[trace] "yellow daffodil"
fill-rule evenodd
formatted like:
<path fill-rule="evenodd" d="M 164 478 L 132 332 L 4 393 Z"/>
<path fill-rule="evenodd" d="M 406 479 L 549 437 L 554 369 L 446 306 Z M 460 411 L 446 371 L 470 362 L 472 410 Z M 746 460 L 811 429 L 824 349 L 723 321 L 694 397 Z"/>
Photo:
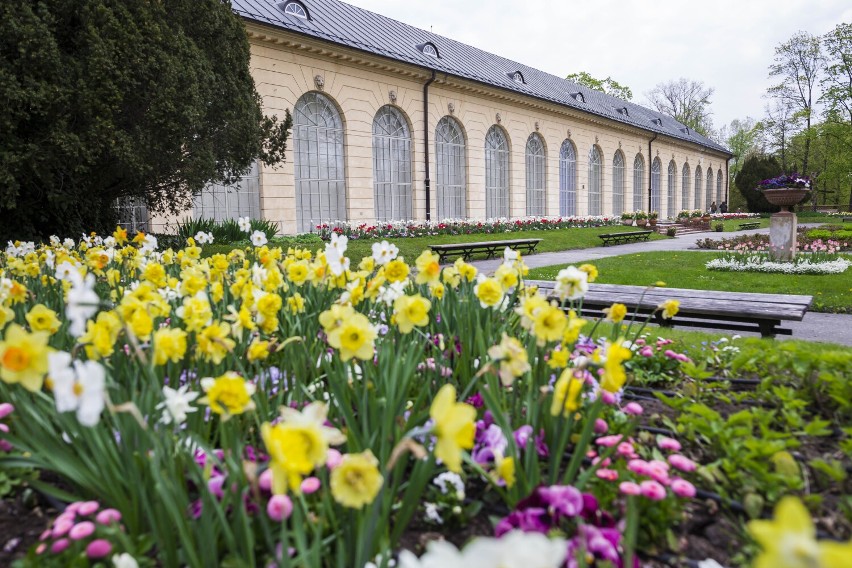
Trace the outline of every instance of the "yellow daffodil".
<path fill-rule="evenodd" d="M 179 328 L 162 328 L 153 333 L 153 345 L 154 363 L 157 365 L 164 365 L 169 361 L 176 363 L 182 360 L 187 349 L 187 333 L 183 330 Z"/>
<path fill-rule="evenodd" d="M 246 356 L 249 362 L 253 362 L 265 360 L 270 355 L 270 342 L 262 340 L 256 339 L 249 345 Z"/>
<path fill-rule="evenodd" d="M 114 311 L 103 311 L 98 314 L 96 320 L 90 320 L 86 322 L 86 332 L 80 337 L 79 342 L 84 345 L 87 356 L 91 359 L 98 359 L 109 357 L 114 351 L 115 344 L 121 331 L 121 321 Z"/>
<path fill-rule="evenodd" d="M 570 356 L 568 349 L 559 349 L 551 352 L 550 356 L 547 363 L 549 368 L 556 370 L 565 368 L 567 366 Z"/>
<path fill-rule="evenodd" d="M 515 465 L 515 459 L 512 457 L 505 457 L 499 456 L 495 463 L 493 474 L 498 483 L 507 487 L 510 488 L 514 486 L 516 480 Z"/>
<path fill-rule="evenodd" d="M 184 298 L 182 306 L 177 309 L 176 314 L 182 320 L 187 331 L 191 332 L 200 330 L 212 321 L 212 309 L 205 293 L 199 292 L 195 295 L 190 297 Z"/>
<path fill-rule="evenodd" d="M 545 305 L 536 310 L 533 320 L 532 333 L 537 339 L 538 346 L 542 346 L 546 343 L 561 340 L 564 334 L 567 323 L 567 319 L 563 310 L 555 305 Z"/>
<path fill-rule="evenodd" d="M 580 332 L 587 322 L 587 320 L 578 317 L 574 310 L 569 310 L 568 321 L 563 337 L 563 344 L 566 345 L 573 344 L 579 338 Z"/>
<path fill-rule="evenodd" d="M 583 388 L 584 381 L 573 376 L 574 369 L 565 369 L 562 373 L 554 386 L 554 392 L 550 412 L 552 416 L 567 416 L 577 411 L 580 406 L 580 398 Z"/>
<path fill-rule="evenodd" d="M 588 282 L 594 282 L 597 278 L 599 274 L 597 267 L 591 264 L 583 264 L 579 266 L 579 270 L 584 272 L 587 274 Z"/>
<path fill-rule="evenodd" d="M 309 265 L 307 261 L 303 260 L 299 260 L 288 265 L 287 270 L 287 279 L 291 282 L 299 286 L 301 286 L 308 279 L 309 273 Z"/>
<path fill-rule="evenodd" d="M 365 315 L 354 312 L 346 318 L 342 320 L 340 325 L 328 334 L 328 341 L 331 346 L 339 350 L 342 361 L 348 361 L 354 357 L 363 360 L 372 359 L 374 352 L 374 341 L 378 333 Z"/>
<path fill-rule="evenodd" d="M 26 389 L 33 392 L 41 389 L 45 375 L 48 369 L 48 354 L 53 350 L 47 345 L 50 334 L 46 331 L 35 331 L 30 333 L 18 324 L 11 323 L 6 330 L 4 340 L 0 342 L 0 379 L 9 384 L 19 383 Z"/>
<path fill-rule="evenodd" d="M 429 322 L 429 311 L 431 307 L 431 302 L 420 295 L 420 293 L 412 296 L 403 295 L 397 298 L 394 302 L 394 315 L 396 323 L 401 333 L 406 334 L 410 333 L 415 326 L 420 327 L 426 326 Z"/>
<path fill-rule="evenodd" d="M 809 512 L 797 497 L 787 496 L 782 499 L 775 508 L 773 520 L 753 520 L 748 523 L 748 531 L 761 546 L 762 551 L 755 560 L 754 568 L 833 568 L 852 567 L 852 542 L 817 541 L 815 528 Z"/>
<path fill-rule="evenodd" d="M 29 324 L 32 331 L 46 331 L 51 335 L 57 332 L 61 326 L 61 322 L 57 316 L 56 312 L 48 308 L 42 304 L 35 304 L 26 315 L 26 319 Z"/>
<path fill-rule="evenodd" d="M 501 264 L 495 272 L 494 277 L 500 284 L 504 291 L 508 291 L 517 286 L 519 282 L 518 273 L 514 267 L 505 264 Z"/>
<path fill-rule="evenodd" d="M 665 319 L 671 319 L 678 313 L 679 309 L 680 302 L 677 300 L 669 299 L 664 302 L 658 306 L 658 309 L 662 310 L 662 317 Z"/>
<path fill-rule="evenodd" d="M 355 509 L 359 509 L 373 502 L 380 490 L 384 480 L 378 468 L 379 462 L 369 449 L 361 453 L 344 455 L 341 461 L 333 470 L 330 477 L 330 485 L 333 498 L 343 506 Z"/>
<path fill-rule="evenodd" d="M 439 281 L 441 273 L 441 269 L 438 255 L 429 250 L 424 250 L 416 260 L 415 264 L 418 271 L 415 281 L 418 284 L 427 284 Z"/>
<path fill-rule="evenodd" d="M 14 311 L 7 307 L 0 305 L 0 331 L 2 331 L 6 324 L 14 320 L 15 316 Z"/>
<path fill-rule="evenodd" d="M 430 408 L 430 416 L 434 423 L 434 430 L 437 440 L 435 447 L 435 455 L 446 465 L 449 470 L 457 473 L 461 471 L 461 456 L 462 450 L 471 449 L 474 444 L 476 411 L 472 405 L 456 402 L 456 390 L 452 385 L 446 384 L 438 392 Z"/>
<path fill-rule="evenodd" d="M 293 314 L 299 314 L 305 312 L 305 300 L 299 293 L 295 293 L 287 299 L 287 304 L 289 311 Z"/>
<path fill-rule="evenodd" d="M 464 260 L 460 258 L 455 261 L 454 266 L 462 278 L 469 282 L 472 282 L 476 279 L 478 271 L 477 271 L 476 267 L 464 261 Z"/>
<path fill-rule="evenodd" d="M 488 353 L 489 357 L 500 364 L 498 372 L 501 382 L 505 386 L 511 386 L 516 378 L 520 377 L 530 370 L 527 351 L 521 343 L 516 338 L 510 337 L 504 332 L 500 343 L 489 348 Z"/>
<path fill-rule="evenodd" d="M 445 294 L 445 285 L 439 282 L 429 284 L 429 289 L 430 295 L 434 298 L 439 299 L 439 300 L 443 298 Z"/>
<path fill-rule="evenodd" d="M 286 493 L 288 488 L 294 492 L 299 493 L 302 478 L 307 475 L 315 468 L 325 463 L 329 446 L 342 444 L 346 439 L 339 430 L 325 425 L 327 414 L 327 407 L 324 403 L 314 402 L 305 407 L 302 412 L 288 407 L 280 407 L 282 421 L 274 426 L 268 423 L 263 424 L 261 428 L 262 438 L 270 457 L 270 465 L 273 475 L 273 493 L 277 494 Z"/>
<path fill-rule="evenodd" d="M 616 323 L 623 321 L 627 314 L 627 308 L 624 304 L 618 303 L 613 303 L 610 307 L 603 310 L 607 317 L 605 318 L 609 321 Z"/>
<path fill-rule="evenodd" d="M 242 377 L 233 372 L 227 372 L 216 378 L 208 377 L 201 379 L 200 384 L 207 395 L 198 402 L 208 405 L 213 412 L 222 415 L 226 420 L 229 416 L 241 414 L 254 409 L 255 404 L 251 397 L 255 392 L 256 388 L 254 384 L 248 382 Z"/>
<path fill-rule="evenodd" d="M 383 273 L 385 279 L 390 282 L 400 282 L 406 280 L 409 274 L 409 268 L 402 257 L 389 261 L 386 265 L 385 264 Z"/>
<path fill-rule="evenodd" d="M 197 353 L 205 360 L 210 361 L 218 365 L 234 348 L 236 344 L 234 340 L 229 337 L 230 333 L 230 324 L 219 322 L 213 322 L 197 334 Z"/>
<path fill-rule="evenodd" d="M 491 308 L 498 307 L 502 304 L 504 297 L 503 289 L 499 282 L 493 278 L 488 278 L 482 277 L 474 288 L 474 293 L 479 300 L 482 308 Z"/>
<path fill-rule="evenodd" d="M 622 345 L 622 339 L 614 343 L 608 343 L 606 349 L 606 359 L 603 365 L 604 372 L 601 377 L 600 384 L 603 389 L 608 391 L 614 393 L 621 389 L 626 381 L 626 372 L 623 366 L 623 362 L 631 358 L 632 354 L 631 350 Z"/>
<path fill-rule="evenodd" d="M 257 302 L 256 307 L 258 315 L 258 323 L 261 329 L 266 333 L 273 333 L 278 327 L 279 322 L 278 318 L 278 314 L 283 304 L 281 296 L 275 293 L 265 293 Z"/>

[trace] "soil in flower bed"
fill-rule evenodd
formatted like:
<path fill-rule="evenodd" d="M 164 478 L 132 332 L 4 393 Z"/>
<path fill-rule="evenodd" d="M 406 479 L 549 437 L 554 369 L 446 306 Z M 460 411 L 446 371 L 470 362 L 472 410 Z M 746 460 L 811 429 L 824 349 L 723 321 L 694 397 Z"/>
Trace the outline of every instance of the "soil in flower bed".
<path fill-rule="evenodd" d="M 42 501 L 36 494 L 31 494 L 26 491 L 19 491 L 16 495 L 7 497 L 0 501 L 0 566 L 9 566 L 13 561 L 24 557 L 31 546 L 37 542 L 39 537 L 48 525 L 50 520 L 57 514 L 56 510 L 47 503 Z M 36 500 L 35 506 L 29 501 Z"/>

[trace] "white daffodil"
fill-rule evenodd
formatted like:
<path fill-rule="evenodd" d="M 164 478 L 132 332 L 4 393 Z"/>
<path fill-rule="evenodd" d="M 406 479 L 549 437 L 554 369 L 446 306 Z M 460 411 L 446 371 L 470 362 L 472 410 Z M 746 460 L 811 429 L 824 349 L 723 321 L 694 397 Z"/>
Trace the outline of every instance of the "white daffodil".
<path fill-rule="evenodd" d="M 258 247 L 262 246 L 268 243 L 268 240 L 265 233 L 261 231 L 257 230 L 251 234 L 250 240 L 253 246 Z"/>
<path fill-rule="evenodd" d="M 72 363 L 70 354 L 63 352 L 49 354 L 49 375 L 52 382 L 57 411 L 62 412 L 76 411 L 77 420 L 84 426 L 91 427 L 97 425 L 105 405 L 105 372 L 104 367 L 95 361 L 82 361 L 76 360 Z"/>
<path fill-rule="evenodd" d="M 392 244 L 385 240 L 380 243 L 374 243 L 372 246 L 372 257 L 378 266 L 382 266 L 386 264 L 397 257 L 399 252 L 397 245 Z"/>
<path fill-rule="evenodd" d="M 574 266 L 569 266 L 558 273 L 556 279 L 556 283 L 554 287 L 554 293 L 561 299 L 575 300 L 583 297 L 588 290 L 588 274 Z"/>
<path fill-rule="evenodd" d="M 446 541 L 433 541 L 428 544 L 426 553 L 418 559 L 410 551 L 403 551 L 398 559 L 400 568 L 492 568 L 497 566 L 504 568 L 560 568 L 564 563 L 567 553 L 567 544 L 563 538 L 550 539 L 544 534 L 532 532 L 513 531 L 500 538 L 476 538 L 461 551 Z"/>
<path fill-rule="evenodd" d="M 189 385 L 185 385 L 176 390 L 164 385 L 162 390 L 165 400 L 156 406 L 157 410 L 164 410 L 161 419 L 162 423 L 168 425 L 174 423 L 180 425 L 186 421 L 188 413 L 197 412 L 197 407 L 192 407 L 191 403 L 199 396 L 199 392 L 187 392 Z"/>
<path fill-rule="evenodd" d="M 392 306 L 396 299 L 405 294 L 406 281 L 394 282 L 387 286 L 382 286 L 379 291 L 378 297 L 378 301 L 382 302 L 389 306 Z"/>
<path fill-rule="evenodd" d="M 211 232 L 198 231 L 194 238 L 197 244 L 201 245 L 213 243 L 214 238 Z"/>
<path fill-rule="evenodd" d="M 246 216 L 247 217 L 242 217 L 238 218 L 238 225 L 241 231 L 248 233 L 252 230 L 250 217 Z"/>
<path fill-rule="evenodd" d="M 75 275 L 79 275 L 79 269 L 77 265 L 67 260 L 65 260 L 56 267 L 55 274 L 55 279 L 62 281 L 71 281 L 71 278 Z"/>
<path fill-rule="evenodd" d="M 139 568 L 138 563 L 133 556 L 128 553 L 123 553 L 112 556 L 112 561 L 114 568 Z"/>
<path fill-rule="evenodd" d="M 158 246 L 158 241 L 153 235 L 149 234 L 145 236 L 145 237 L 140 248 L 140 252 L 147 255 L 156 251 Z"/>
<path fill-rule="evenodd" d="M 72 238 L 67 238 L 63 240 L 63 246 L 68 249 L 70 250 L 74 248 L 75 246 L 75 242 Z"/>
<path fill-rule="evenodd" d="M 507 246 L 504 250 L 504 260 L 503 264 L 506 265 L 513 266 L 520 257 L 520 253 L 514 250 Z"/>
<path fill-rule="evenodd" d="M 350 259 L 343 254 L 338 248 L 332 248 L 327 246 L 325 255 L 327 264 L 332 274 L 336 276 L 340 276 L 350 268 Z"/>
<path fill-rule="evenodd" d="M 94 275 L 88 274 L 83 278 L 76 270 L 68 274 L 71 286 L 67 294 L 65 315 L 70 322 L 69 331 L 75 338 L 80 336 L 85 332 L 87 320 L 97 313 L 100 299 L 94 290 L 95 284 Z"/>

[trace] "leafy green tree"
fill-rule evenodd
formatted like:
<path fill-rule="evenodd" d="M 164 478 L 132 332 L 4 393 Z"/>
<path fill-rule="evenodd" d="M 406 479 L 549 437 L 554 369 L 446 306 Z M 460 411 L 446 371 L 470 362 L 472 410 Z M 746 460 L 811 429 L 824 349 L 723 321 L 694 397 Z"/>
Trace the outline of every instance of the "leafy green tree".
<path fill-rule="evenodd" d="M 838 118 L 852 124 L 852 24 L 841 23 L 823 37 L 823 44 L 826 60 L 825 74 L 821 82 L 823 92 L 820 101 L 824 103 L 826 108 L 826 114 L 829 119 Z"/>
<path fill-rule="evenodd" d="M 782 167 L 775 157 L 755 154 L 746 158 L 740 171 L 734 180 L 734 185 L 746 203 L 750 212 L 777 212 L 779 208 L 770 204 L 756 188 L 760 181 L 774 177 L 782 173 Z"/>
<path fill-rule="evenodd" d="M 597 79 L 587 72 L 581 70 L 581 72 L 569 74 L 566 79 L 578 84 L 607 94 L 625 101 L 631 101 L 633 96 L 632 91 L 629 87 L 622 85 L 610 77 L 603 79 Z"/>
<path fill-rule="evenodd" d="M 651 105 L 658 111 L 671 117 L 704 136 L 710 136 L 714 133 L 710 107 L 711 102 L 710 98 L 714 92 L 713 88 L 705 86 L 703 82 L 684 78 L 657 84 L 653 89 L 646 94 Z"/>
<path fill-rule="evenodd" d="M 109 229 L 115 222 L 115 201 L 129 197 L 144 201 L 152 211 L 175 212 L 189 206 L 192 196 L 210 182 L 232 182 L 258 158 L 272 164 L 283 159 L 290 122 L 289 112 L 283 120 L 264 116 L 249 68 L 249 46 L 244 27 L 226 0 L 175 0 L 128 2 L 121 0 L 4 0 L 0 5 L 0 99 L 4 106 L 0 121 L 0 239 L 79 234 L 85 231 Z"/>

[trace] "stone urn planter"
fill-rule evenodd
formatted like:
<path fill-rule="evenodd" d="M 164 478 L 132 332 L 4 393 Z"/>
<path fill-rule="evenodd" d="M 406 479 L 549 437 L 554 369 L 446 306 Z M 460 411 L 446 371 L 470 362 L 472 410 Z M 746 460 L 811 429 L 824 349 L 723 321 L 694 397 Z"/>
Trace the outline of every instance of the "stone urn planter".
<path fill-rule="evenodd" d="M 649 219 L 648 222 L 649 226 L 654 227 L 658 226 L 657 225 L 657 219 Z"/>
<path fill-rule="evenodd" d="M 636 221 L 636 225 L 639 227 L 644 227 L 647 225 L 648 221 L 647 219 L 637 219 Z"/>
<path fill-rule="evenodd" d="M 770 250 L 773 257 L 781 261 L 790 261 L 795 257 L 797 248 L 797 217 L 792 208 L 802 201 L 810 192 L 810 188 L 800 187 L 792 187 L 790 188 L 773 188 L 759 189 L 769 203 L 782 207 L 782 211 L 771 215 L 770 222 Z"/>

